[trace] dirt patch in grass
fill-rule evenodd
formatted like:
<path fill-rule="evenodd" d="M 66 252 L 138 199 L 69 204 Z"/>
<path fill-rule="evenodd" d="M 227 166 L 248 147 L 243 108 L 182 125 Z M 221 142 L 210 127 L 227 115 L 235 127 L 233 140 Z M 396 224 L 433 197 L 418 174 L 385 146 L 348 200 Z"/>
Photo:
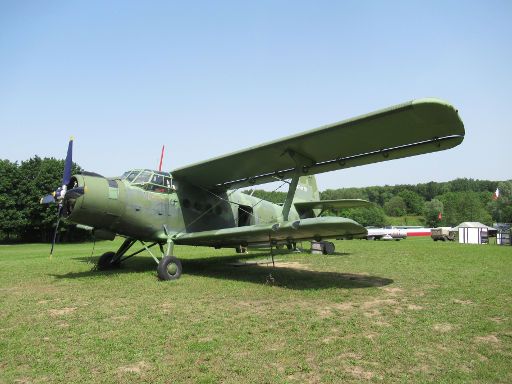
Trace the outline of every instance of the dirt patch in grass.
<path fill-rule="evenodd" d="M 453 302 L 457 304 L 465 305 L 469 305 L 474 304 L 472 301 L 468 300 L 454 299 Z"/>
<path fill-rule="evenodd" d="M 364 316 L 369 317 L 369 318 L 376 317 L 381 315 L 381 313 L 378 309 L 374 308 L 369 311 L 365 312 L 364 311 Z"/>
<path fill-rule="evenodd" d="M 421 306 L 413 304 L 409 304 L 407 307 L 407 309 L 412 310 L 421 310 L 424 308 Z"/>
<path fill-rule="evenodd" d="M 380 289 L 392 295 L 396 295 L 404 291 L 402 290 L 404 289 L 397 287 L 380 287 Z"/>
<path fill-rule="evenodd" d="M 498 324 L 505 322 L 507 319 L 508 318 L 500 317 L 492 317 L 490 318 L 489 319 L 489 320 L 494 322 Z"/>
<path fill-rule="evenodd" d="M 118 374 L 130 373 L 139 375 L 142 374 L 150 368 L 149 364 L 143 361 L 140 361 L 136 363 L 131 365 L 122 366 L 117 369 Z"/>
<path fill-rule="evenodd" d="M 301 270 L 312 271 L 312 269 L 310 266 L 297 262 L 276 262 L 275 265 L 276 268 L 286 268 L 290 269 Z"/>
<path fill-rule="evenodd" d="M 479 342 L 480 343 L 487 343 L 496 344 L 500 343 L 500 340 L 494 334 L 490 334 L 490 335 L 483 336 L 479 336 L 475 337 L 475 341 Z"/>
<path fill-rule="evenodd" d="M 359 366 L 353 366 L 345 368 L 345 371 L 350 374 L 355 378 L 358 379 L 371 380 L 375 375 L 375 373 L 366 370 Z"/>
<path fill-rule="evenodd" d="M 436 331 L 440 333 L 446 333 L 451 331 L 455 329 L 455 328 L 452 324 L 446 323 L 437 323 L 439 324 L 434 324 L 432 328 Z"/>
<path fill-rule="evenodd" d="M 388 306 L 393 306 L 398 304 L 398 301 L 393 299 L 377 299 L 373 300 L 362 303 L 361 307 L 364 309 L 369 309 L 377 307 Z"/>
<path fill-rule="evenodd" d="M 51 309 L 48 311 L 50 315 L 55 317 L 62 316 L 69 314 L 73 312 L 78 308 L 76 307 L 64 307 L 66 308 L 56 309 Z"/>

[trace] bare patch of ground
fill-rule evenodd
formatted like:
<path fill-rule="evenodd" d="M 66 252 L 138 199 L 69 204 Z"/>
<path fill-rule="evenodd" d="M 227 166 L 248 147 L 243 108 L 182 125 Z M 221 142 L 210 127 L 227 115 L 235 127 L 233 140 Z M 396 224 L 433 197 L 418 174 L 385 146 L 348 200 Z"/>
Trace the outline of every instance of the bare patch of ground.
<path fill-rule="evenodd" d="M 369 318 L 376 317 L 381 315 L 381 313 L 378 309 L 374 308 L 369 311 L 365 312 L 364 311 L 364 316 L 369 317 Z"/>
<path fill-rule="evenodd" d="M 412 304 L 410 304 L 406 307 L 410 310 L 422 310 L 423 308 L 423 307 L 418 305 Z"/>
<path fill-rule="evenodd" d="M 378 335 L 377 333 L 373 332 L 368 332 L 364 334 L 364 338 L 365 336 L 366 338 L 371 340 L 375 339 Z"/>
<path fill-rule="evenodd" d="M 28 378 L 19 378 L 21 379 L 16 379 L 15 378 L 14 383 L 19 384 L 29 384 L 33 382 L 34 381 L 32 381 Z"/>
<path fill-rule="evenodd" d="M 399 302 L 393 299 L 376 299 L 369 301 L 365 302 L 360 306 L 364 309 L 367 309 L 384 306 L 391 305 L 397 305 L 398 303 Z"/>
<path fill-rule="evenodd" d="M 404 289 L 397 287 L 380 287 L 380 289 L 392 295 L 396 295 L 404 291 L 402 290 Z"/>
<path fill-rule="evenodd" d="M 275 263 L 275 268 L 284 268 L 300 270 L 312 271 L 312 269 L 310 266 L 297 262 L 279 262 Z"/>
<path fill-rule="evenodd" d="M 55 316 L 55 317 L 69 314 L 73 312 L 78 308 L 76 307 L 64 307 L 66 308 L 56 309 L 51 309 L 47 312 L 49 312 L 51 316 Z"/>
<path fill-rule="evenodd" d="M 494 334 L 490 334 L 490 335 L 474 337 L 477 342 L 484 343 L 490 343 L 495 344 L 500 343 L 500 340 Z"/>
<path fill-rule="evenodd" d="M 446 323 L 441 323 L 437 324 L 434 324 L 433 327 L 434 330 L 441 333 L 446 333 L 451 331 L 455 328 L 452 324 Z"/>
<path fill-rule="evenodd" d="M 330 317 L 334 315 L 333 311 L 339 311 L 344 312 L 349 311 L 354 309 L 354 304 L 351 302 L 348 302 L 344 303 L 334 303 L 330 305 L 323 307 L 322 307 L 317 310 L 320 317 L 322 318 L 326 318 Z"/>
<path fill-rule="evenodd" d="M 56 322 L 56 325 L 61 328 L 67 328 L 71 325 L 70 324 L 64 321 L 60 321 Z"/>
<path fill-rule="evenodd" d="M 140 361 L 132 365 L 122 366 L 117 369 L 118 373 L 122 374 L 125 373 L 141 374 L 145 371 L 150 368 L 149 364 L 143 361 Z"/>
<path fill-rule="evenodd" d="M 468 305 L 475 304 L 472 301 L 468 300 L 466 300 L 454 299 L 453 302 L 457 304 Z"/>
<path fill-rule="evenodd" d="M 423 363 L 410 369 L 410 372 L 413 373 L 419 372 L 423 373 L 427 373 L 430 371 L 430 367 L 426 364 Z"/>
<path fill-rule="evenodd" d="M 338 310 L 344 311 L 353 309 L 354 305 L 352 302 L 346 302 L 344 303 L 337 303 L 332 305 L 332 307 Z"/>
<path fill-rule="evenodd" d="M 391 325 L 390 323 L 380 320 L 378 320 L 373 323 L 376 325 L 386 327 L 390 327 Z"/>
<path fill-rule="evenodd" d="M 366 370 L 359 366 L 352 366 L 345 368 L 345 371 L 350 374 L 357 379 L 371 380 L 375 375 L 375 373 Z"/>
<path fill-rule="evenodd" d="M 344 352 L 346 353 L 343 353 L 338 356 L 342 361 L 351 360 L 362 360 L 362 355 L 358 353 L 348 352 Z"/>

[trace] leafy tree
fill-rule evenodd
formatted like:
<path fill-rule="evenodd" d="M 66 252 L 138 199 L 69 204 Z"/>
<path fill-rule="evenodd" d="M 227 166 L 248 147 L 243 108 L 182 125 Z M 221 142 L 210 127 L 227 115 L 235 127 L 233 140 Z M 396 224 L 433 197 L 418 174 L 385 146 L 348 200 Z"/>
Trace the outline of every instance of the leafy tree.
<path fill-rule="evenodd" d="M 449 192 L 437 197 L 443 203 L 444 209 L 444 214 L 442 223 L 447 225 L 454 226 L 466 221 L 478 221 L 489 225 L 492 224 L 492 218 L 485 208 L 482 199 L 482 195 L 476 192 L 468 191 L 470 192 Z"/>
<path fill-rule="evenodd" d="M 405 203 L 407 212 L 408 214 L 417 215 L 422 214 L 425 200 L 421 196 L 409 189 L 405 189 L 399 192 L 398 196 L 402 198 Z"/>
<path fill-rule="evenodd" d="M 321 200 L 350 199 L 363 199 L 368 200 L 368 197 L 365 192 L 362 188 L 343 188 L 341 189 L 328 189 L 320 193 L 321 197 Z"/>
<path fill-rule="evenodd" d="M 55 204 L 45 205 L 40 204 L 41 197 L 53 191 L 62 184 L 62 177 L 64 166 L 64 161 L 53 158 L 46 158 L 42 159 L 37 156 L 22 162 L 18 168 L 19 174 L 18 186 L 19 192 L 19 208 L 26 220 L 24 227 L 20 229 L 23 241 L 49 241 L 52 236 L 55 224 L 57 220 L 57 207 Z M 73 163 L 72 173 L 76 173 L 80 171 L 80 167 Z"/>
<path fill-rule="evenodd" d="M 440 212 L 443 216 L 444 208 L 443 203 L 437 199 L 432 199 L 431 201 L 425 202 L 424 207 L 424 212 L 423 212 L 425 219 L 426 225 L 430 227 L 436 227 L 441 224 L 441 220 L 439 220 L 439 216 Z"/>
<path fill-rule="evenodd" d="M 495 200 L 491 199 L 488 205 L 493 215 L 493 219 L 497 222 L 505 222 L 512 223 L 512 181 L 510 180 L 508 181 L 499 182 L 497 187 L 500 191 L 499 198 Z"/>
<path fill-rule="evenodd" d="M 250 189 L 252 190 L 248 190 L 242 191 L 245 193 L 253 196 L 257 198 L 266 200 L 271 202 L 275 204 L 282 204 L 285 202 L 287 193 L 286 192 L 276 191 L 271 192 L 259 189 L 254 190 Z"/>
<path fill-rule="evenodd" d="M 17 185 L 20 178 L 19 179 L 18 165 L 7 160 L 0 160 L 0 234 L 8 240 L 15 234 L 18 234 L 21 229 L 26 225 L 27 221 L 19 207 L 19 189 Z"/>
<path fill-rule="evenodd" d="M 384 204 L 384 210 L 387 215 L 395 217 L 404 216 L 407 212 L 407 208 L 406 204 L 404 200 L 401 196 L 394 196 L 388 201 Z"/>
<path fill-rule="evenodd" d="M 372 205 L 371 207 L 365 208 L 357 208 L 342 210 L 339 213 L 340 216 L 346 217 L 354 220 L 364 226 L 377 226 L 379 227 L 387 225 L 386 217 L 384 212 L 382 208 L 376 205 Z"/>

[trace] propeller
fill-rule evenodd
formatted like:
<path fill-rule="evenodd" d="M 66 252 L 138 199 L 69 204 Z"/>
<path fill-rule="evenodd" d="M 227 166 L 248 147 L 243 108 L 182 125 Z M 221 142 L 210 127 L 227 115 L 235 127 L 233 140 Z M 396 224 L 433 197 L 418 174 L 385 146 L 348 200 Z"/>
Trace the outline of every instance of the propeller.
<path fill-rule="evenodd" d="M 59 226 L 63 211 L 63 203 L 64 199 L 67 194 L 71 195 L 76 198 L 84 193 L 83 187 L 75 188 L 71 189 L 68 193 L 67 189 L 71 180 L 72 162 L 72 157 L 73 137 L 71 137 L 69 141 L 62 180 L 62 185 L 53 192 L 41 198 L 40 203 L 43 204 L 47 204 L 58 203 L 57 221 L 52 239 L 50 258 L 53 254 L 54 247 L 56 240 Z"/>

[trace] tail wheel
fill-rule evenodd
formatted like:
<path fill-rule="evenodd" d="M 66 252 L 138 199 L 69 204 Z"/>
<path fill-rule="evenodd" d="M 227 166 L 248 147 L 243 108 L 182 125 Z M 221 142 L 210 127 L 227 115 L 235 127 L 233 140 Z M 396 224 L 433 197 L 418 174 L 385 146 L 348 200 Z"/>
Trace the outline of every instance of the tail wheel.
<path fill-rule="evenodd" d="M 159 263 L 157 269 L 158 277 L 162 280 L 176 280 L 181 276 L 182 272 L 182 265 L 179 259 L 173 256 L 165 256 Z"/>
<path fill-rule="evenodd" d="M 116 268 L 120 266 L 120 261 L 119 259 L 114 262 L 113 261 L 116 254 L 115 252 L 106 252 L 98 259 L 97 266 L 98 270 L 106 270 Z"/>

